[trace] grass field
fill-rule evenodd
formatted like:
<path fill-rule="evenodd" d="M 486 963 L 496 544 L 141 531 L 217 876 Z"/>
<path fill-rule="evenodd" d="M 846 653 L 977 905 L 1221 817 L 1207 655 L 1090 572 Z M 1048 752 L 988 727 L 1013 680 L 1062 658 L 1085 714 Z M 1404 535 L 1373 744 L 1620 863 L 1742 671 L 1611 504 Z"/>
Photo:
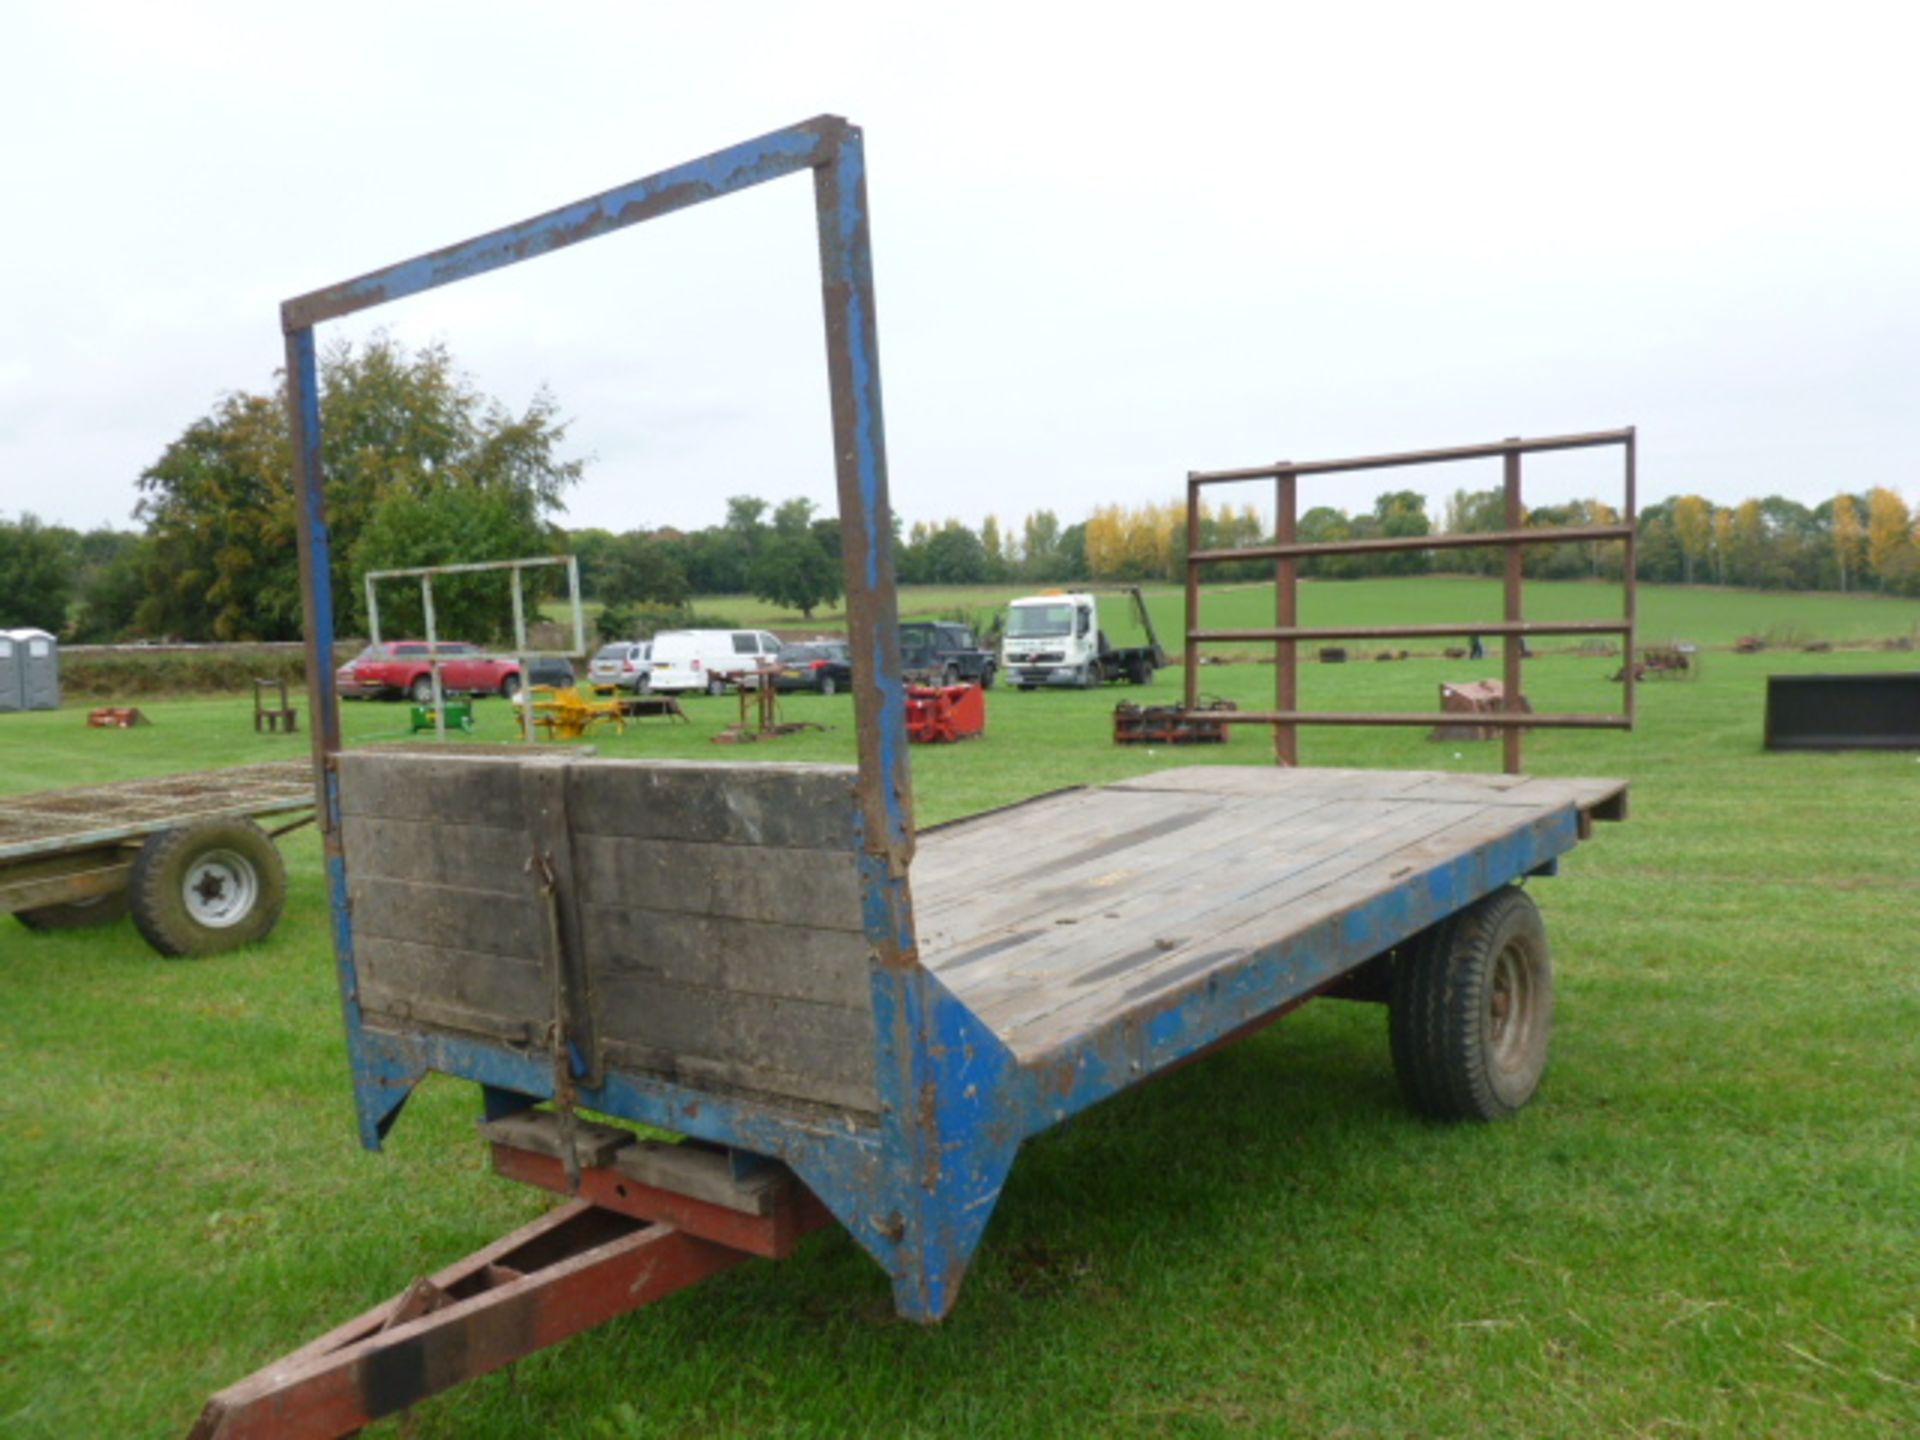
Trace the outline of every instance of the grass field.
<path fill-rule="evenodd" d="M 1715 648 L 1728 647 L 1745 635 L 1770 636 L 1779 646 L 1792 647 L 1816 640 L 1847 645 L 1903 635 L 1920 639 L 1920 600 L 1872 595 L 1740 591 L 1700 586 L 1639 586 L 1639 629 L 1645 644 L 1681 640 Z M 1303 582 L 1300 593 L 1301 624 L 1384 625 L 1415 618 L 1424 623 L 1460 623 L 1463 631 L 1501 615 L 1501 589 L 1499 581 L 1448 575 L 1412 579 Z M 1615 619 L 1622 604 L 1619 584 L 1529 582 L 1526 593 L 1529 617 L 1540 620 Z M 960 587 L 906 587 L 899 592 L 902 617 L 936 617 L 963 610 L 978 617 L 999 612 L 1011 597 L 1031 592 L 1017 585 Z M 1209 584 L 1203 590 L 1202 619 L 1208 627 L 1241 628 L 1273 624 L 1274 607 L 1271 584 Z M 745 595 L 700 598 L 699 611 L 785 631 L 845 629 L 843 613 L 819 612 L 811 622 Z M 1164 644 L 1177 651 L 1184 628 L 1184 594 L 1174 586 L 1143 586 Z M 1576 641 L 1556 637 L 1535 648 L 1570 648 Z M 1103 623 L 1116 630 L 1117 598 L 1111 615 L 1103 605 Z"/>
<path fill-rule="evenodd" d="M 370 1434 L 424 1437 L 974 1436 L 1896 1436 L 1920 1433 L 1920 868 L 1914 854 L 1920 755 L 1765 755 L 1759 744 L 1767 672 L 1912 667 L 1908 656 L 1713 655 L 1699 680 L 1646 685 L 1637 734 L 1543 734 L 1528 741 L 1531 770 L 1631 778 L 1633 819 L 1600 831 L 1534 892 L 1547 915 L 1561 988 L 1554 1063 L 1537 1104 L 1510 1124 L 1457 1130 L 1417 1122 L 1398 1105 L 1378 1010 L 1329 1002 L 1039 1139 L 1024 1150 L 952 1319 L 929 1331 L 893 1320 L 884 1275 L 841 1234 L 823 1234 L 781 1265 L 756 1264 L 429 1403 Z M 211 1392 L 540 1211 L 541 1197 L 485 1173 L 471 1087 L 443 1079 L 417 1095 L 382 1157 L 356 1148 L 315 837 L 288 840 L 294 895 L 277 936 L 253 950 L 200 963 L 158 961 L 128 927 L 44 936 L 0 924 L 0 1435 L 179 1435 Z M 993 695 L 986 738 L 914 753 L 918 813 L 930 822 L 1057 786 L 1192 762 L 1261 763 L 1264 732 L 1196 754 L 1115 749 L 1107 740 L 1115 691 Z M 0 717 L 0 790 L 298 754 L 299 743 L 252 734 L 244 698 L 148 702 L 151 730 L 86 731 L 77 712 Z M 852 706 L 845 697 L 795 699 L 789 713 L 833 728 L 747 750 L 711 746 L 734 701 L 692 699 L 692 727 L 647 725 L 601 742 L 603 754 L 749 759 L 850 759 Z M 1437 681 L 1498 672 L 1441 659 L 1306 669 L 1303 701 L 1346 708 L 1427 708 Z M 1308 763 L 1496 769 L 1498 745 L 1435 745 L 1414 732 L 1308 731 Z M 1554 656 L 1529 667 L 1537 704 L 1584 711 L 1610 706 L 1607 660 Z M 1774 614 L 1710 592 L 1672 592 L 1701 643 L 1769 629 Z M 1892 606 L 1815 598 L 1787 608 L 1807 630 L 1887 635 Z M 1271 692 L 1268 666 L 1211 668 L 1206 689 L 1255 705 Z M 354 704 L 345 719 L 358 740 L 395 731 L 401 707 Z M 504 738 L 507 707 L 490 702 L 478 738 Z"/>

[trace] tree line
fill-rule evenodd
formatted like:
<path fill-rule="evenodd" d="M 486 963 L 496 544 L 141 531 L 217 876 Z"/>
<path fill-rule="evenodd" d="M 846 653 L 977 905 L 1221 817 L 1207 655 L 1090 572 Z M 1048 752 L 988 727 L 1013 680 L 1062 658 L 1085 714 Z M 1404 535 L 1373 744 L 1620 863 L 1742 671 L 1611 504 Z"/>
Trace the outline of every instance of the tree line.
<path fill-rule="evenodd" d="M 699 530 L 564 528 L 558 518 L 587 461 L 562 457 L 568 425 L 545 390 L 517 412 L 480 393 L 441 345 L 412 350 L 380 333 L 356 347 L 340 342 L 321 357 L 322 458 L 328 481 L 336 633 L 366 634 L 363 573 L 374 570 L 577 553 L 584 595 L 604 606 L 603 634 L 629 635 L 686 617 L 694 596 L 749 594 L 810 617 L 842 596 L 839 525 L 808 500 L 730 496 L 721 522 Z M 200 641 L 292 640 L 302 635 L 291 446 L 282 376 L 268 393 L 232 392 L 187 426 L 135 480 L 138 531 L 73 529 L 0 514 L 0 627 L 35 625 L 80 642 L 143 638 Z M 1720 507 L 1695 494 L 1660 500 L 1638 514 L 1638 577 L 1657 582 L 1920 595 L 1920 520 L 1896 491 L 1882 487 L 1809 506 L 1776 495 Z M 1185 504 L 1102 505 L 1074 524 L 1043 508 L 1011 526 L 990 515 L 975 529 L 955 519 L 894 524 L 895 571 L 901 584 L 958 585 L 1183 580 L 1188 544 Z M 1384 492 L 1363 512 L 1318 505 L 1298 518 L 1298 539 L 1315 542 L 1506 530 L 1503 492 L 1456 490 L 1435 521 L 1418 491 Z M 1323 580 L 1445 572 L 1497 574 L 1499 549 L 1471 548 L 1317 556 L 1301 563 L 1302 574 Z M 440 633 L 479 640 L 502 639 L 509 613 L 505 575 L 439 579 L 434 600 Z M 1539 579 L 1619 579 L 1625 559 L 1620 541 L 1527 547 L 1524 573 Z M 1254 507 L 1202 507 L 1198 549 L 1229 550 L 1273 540 Z M 1618 513 L 1596 499 L 1530 509 L 1528 528 L 1617 526 Z M 385 632 L 422 632 L 417 586 L 396 583 L 378 597 Z M 1208 567 L 1210 581 L 1270 577 L 1271 561 L 1228 561 Z M 527 572 L 552 594 L 556 571 Z"/>

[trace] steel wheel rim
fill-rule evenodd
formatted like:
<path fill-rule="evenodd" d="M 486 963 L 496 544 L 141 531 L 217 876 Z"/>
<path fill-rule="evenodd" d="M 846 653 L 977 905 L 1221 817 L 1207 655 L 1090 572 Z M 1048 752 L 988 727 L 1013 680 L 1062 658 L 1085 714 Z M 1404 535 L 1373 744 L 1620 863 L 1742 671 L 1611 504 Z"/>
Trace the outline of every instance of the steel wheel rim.
<path fill-rule="evenodd" d="M 1525 946 L 1517 939 L 1504 946 L 1493 964 L 1487 1018 L 1488 1051 L 1495 1067 L 1504 1072 L 1515 1072 L 1525 1067 L 1537 1013 L 1535 973 Z"/>
<path fill-rule="evenodd" d="M 196 924 L 213 929 L 227 928 L 242 922 L 253 909 L 260 893 L 259 874 L 253 863 L 244 856 L 230 850 L 213 850 L 200 854 L 188 868 L 182 880 L 182 898 L 187 914 Z"/>

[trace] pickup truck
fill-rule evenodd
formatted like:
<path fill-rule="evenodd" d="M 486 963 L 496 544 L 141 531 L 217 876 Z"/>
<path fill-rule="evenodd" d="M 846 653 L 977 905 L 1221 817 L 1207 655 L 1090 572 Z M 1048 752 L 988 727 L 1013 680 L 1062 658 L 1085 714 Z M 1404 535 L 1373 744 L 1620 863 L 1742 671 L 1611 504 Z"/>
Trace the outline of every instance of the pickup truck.
<path fill-rule="evenodd" d="M 336 672 L 336 689 L 342 698 L 407 698 L 421 705 L 432 702 L 431 662 L 439 660 L 441 689 L 444 694 L 498 694 L 511 699 L 521 688 L 521 669 L 516 659 L 491 655 L 468 643 L 442 640 L 432 647 L 425 641 L 402 640 L 370 645 Z"/>
<path fill-rule="evenodd" d="M 985 690 L 993 686 L 999 663 L 992 651 L 978 647 L 973 631 L 960 622 L 900 622 L 899 629 L 903 675 L 906 680 L 928 684 L 978 683 Z"/>

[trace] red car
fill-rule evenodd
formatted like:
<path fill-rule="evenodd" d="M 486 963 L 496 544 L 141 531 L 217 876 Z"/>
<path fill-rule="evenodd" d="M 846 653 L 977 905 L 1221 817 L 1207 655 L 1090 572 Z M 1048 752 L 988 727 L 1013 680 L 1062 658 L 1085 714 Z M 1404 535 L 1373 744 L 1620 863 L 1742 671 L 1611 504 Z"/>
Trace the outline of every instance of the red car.
<path fill-rule="evenodd" d="M 423 705 L 432 702 L 431 658 L 434 650 L 440 662 L 440 684 L 444 694 L 497 694 L 511 698 L 521 686 L 520 666 L 515 659 L 494 656 L 464 642 L 441 641 L 431 648 L 426 641 L 401 640 L 371 645 L 336 672 L 336 690 L 342 698 L 408 698 Z"/>

